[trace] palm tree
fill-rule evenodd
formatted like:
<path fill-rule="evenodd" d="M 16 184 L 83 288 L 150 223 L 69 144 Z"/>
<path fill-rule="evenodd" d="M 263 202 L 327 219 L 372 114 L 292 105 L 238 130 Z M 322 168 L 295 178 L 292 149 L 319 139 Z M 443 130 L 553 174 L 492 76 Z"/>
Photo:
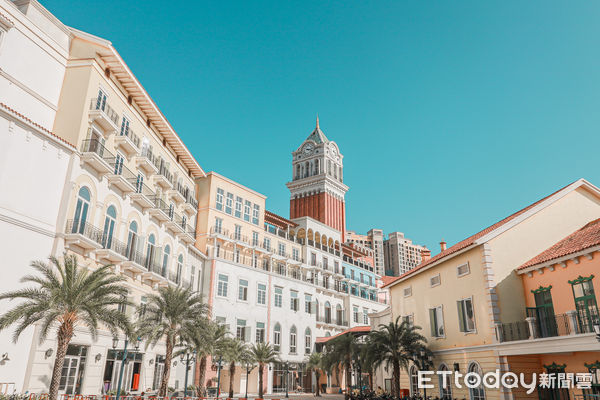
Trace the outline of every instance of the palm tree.
<path fill-rule="evenodd" d="M 265 366 L 279 361 L 279 354 L 270 343 L 255 343 L 250 349 L 251 356 L 254 363 L 258 364 L 259 385 L 258 392 L 258 398 L 263 398 L 263 375 Z"/>
<path fill-rule="evenodd" d="M 316 379 L 315 397 L 320 397 L 320 392 L 319 381 L 321 370 L 324 369 L 323 362 L 323 358 L 321 353 L 317 352 L 310 353 L 311 354 L 306 362 L 306 367 L 308 372 L 314 371 Z"/>
<path fill-rule="evenodd" d="M 396 320 L 391 322 L 387 325 L 381 324 L 378 330 L 371 332 L 367 339 L 367 345 L 373 361 L 373 367 L 374 369 L 384 364 L 388 368 L 392 365 L 392 395 L 398 398 L 400 386 L 400 368 L 408 369 L 408 362 L 413 359 L 413 355 L 419 353 L 421 349 L 426 347 L 426 338 L 418 332 L 421 328 L 413 325 L 406 321 L 400 322 L 400 316 Z"/>
<path fill-rule="evenodd" d="M 165 362 L 158 394 L 161 398 L 166 395 L 174 349 L 176 344 L 189 338 L 189 333 L 198 319 L 207 316 L 208 307 L 202 301 L 202 297 L 188 288 L 167 286 L 158 289 L 158 294 L 150 294 L 144 313 L 138 321 L 138 336 L 148 341 L 146 347 L 150 345 L 155 346 L 163 337 L 166 342 Z"/>
<path fill-rule="evenodd" d="M 113 335 L 117 335 L 120 329 L 131 337 L 130 323 L 126 315 L 119 310 L 119 306 L 129 304 L 126 299 L 127 289 L 121 284 L 123 277 L 112 274 L 109 264 L 91 271 L 79 266 L 76 255 L 65 256 L 62 264 L 56 257 L 50 257 L 50 263 L 35 261 L 30 264 L 39 274 L 22 277 L 21 282 L 34 284 L 38 287 L 17 290 L 0 295 L 0 300 L 7 299 L 13 300 L 18 299 L 23 301 L 0 316 L 0 331 L 14 324 L 17 324 L 13 337 L 14 343 L 28 326 L 40 322 L 40 341 L 45 340 L 52 327 L 58 325 L 56 331 L 57 347 L 49 391 L 49 400 L 57 399 L 59 383 L 67 349 L 77 327 L 84 326 L 95 341 L 97 337 L 99 324 L 108 329 Z"/>
<path fill-rule="evenodd" d="M 356 336 L 351 334 L 344 334 L 330 340 L 326 345 L 326 360 L 325 364 L 331 368 L 336 364 L 343 370 L 345 371 L 345 381 L 346 388 L 345 397 L 347 400 L 350 396 L 351 388 L 351 376 L 352 362 L 357 358 L 360 351 L 360 347 Z"/>
<path fill-rule="evenodd" d="M 218 353 L 222 353 L 225 340 L 229 334 L 225 325 L 219 324 L 213 321 L 206 320 L 203 327 L 198 327 L 194 335 L 193 344 L 194 342 L 196 353 L 196 359 L 195 380 L 197 387 L 197 393 L 198 397 L 204 396 L 205 388 L 205 380 L 207 365 L 207 358 Z"/>
<path fill-rule="evenodd" d="M 233 398 L 233 386 L 236 369 L 236 362 L 241 362 L 248 358 L 248 349 L 246 343 L 238 339 L 230 339 L 226 342 L 224 353 L 226 361 L 229 362 L 229 398 Z"/>

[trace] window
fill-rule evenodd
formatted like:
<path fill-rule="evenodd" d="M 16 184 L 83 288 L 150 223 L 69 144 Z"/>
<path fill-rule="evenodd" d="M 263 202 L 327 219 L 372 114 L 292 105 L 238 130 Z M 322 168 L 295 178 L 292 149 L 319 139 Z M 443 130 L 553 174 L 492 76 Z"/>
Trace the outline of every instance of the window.
<path fill-rule="evenodd" d="M 233 200 L 233 194 L 228 192 L 226 195 L 226 200 L 225 211 L 226 213 L 231 215 L 232 214 Z"/>
<path fill-rule="evenodd" d="M 312 308 L 312 296 L 309 294 L 305 294 L 305 311 L 307 314 L 311 314 Z"/>
<path fill-rule="evenodd" d="M 275 350 L 278 351 L 280 350 L 281 342 L 281 327 L 279 323 L 276 323 L 274 327 L 274 335 L 273 339 L 274 347 Z"/>
<path fill-rule="evenodd" d="M 447 373 L 445 380 L 443 374 L 439 374 L 439 380 L 440 396 L 441 400 L 452 400 L 452 395 L 451 376 Z M 448 372 L 449 370 L 446 364 L 442 364 L 438 370 L 442 372 Z"/>
<path fill-rule="evenodd" d="M 142 189 L 144 185 L 144 176 L 143 174 L 138 172 L 135 189 L 136 193 L 142 193 Z"/>
<path fill-rule="evenodd" d="M 265 335 L 265 326 L 263 322 L 257 322 L 256 333 L 255 335 L 256 343 L 264 343 Z"/>
<path fill-rule="evenodd" d="M 105 110 L 106 100 L 107 100 L 107 96 L 102 89 L 100 89 L 98 95 L 96 103 L 96 109 L 99 110 Z"/>
<path fill-rule="evenodd" d="M 281 256 L 285 256 L 285 244 L 280 242 L 278 244 L 278 254 Z"/>
<path fill-rule="evenodd" d="M 126 251 L 127 257 L 131 260 L 133 260 L 138 244 L 137 235 L 137 231 L 138 227 L 136 221 L 132 221 L 129 226 L 128 238 L 127 243 Z"/>
<path fill-rule="evenodd" d="M 328 259 L 327 257 L 323 257 L 322 261 L 323 263 L 323 269 L 327 270 L 328 268 Z"/>
<path fill-rule="evenodd" d="M 410 297 L 412 294 L 412 287 L 410 286 L 405 288 L 404 287 L 403 293 L 404 297 Z"/>
<path fill-rule="evenodd" d="M 433 287 L 440 285 L 441 281 L 440 279 L 440 275 L 438 274 L 430 278 L 430 286 Z"/>
<path fill-rule="evenodd" d="M 457 276 L 460 277 L 466 275 L 470 273 L 470 268 L 468 263 L 464 263 L 466 264 L 459 265 L 457 268 Z"/>
<path fill-rule="evenodd" d="M 241 229 L 242 229 L 241 225 L 237 225 L 236 223 L 234 230 L 234 240 L 241 240 Z"/>
<path fill-rule="evenodd" d="M 123 115 L 122 121 L 120 133 L 121 136 L 128 136 L 129 132 L 129 128 L 130 124 L 129 120 L 124 116 Z"/>
<path fill-rule="evenodd" d="M 470 400 L 485 400 L 485 392 L 482 381 L 479 386 L 469 389 Z M 483 375 L 481 368 L 477 363 L 473 362 L 469 365 L 468 372 L 470 373 L 474 373 L 482 377 Z M 469 380 L 469 383 L 476 383 L 472 380 Z M 471 379 L 476 379 L 475 377 Z"/>
<path fill-rule="evenodd" d="M 414 315 L 412 314 L 401 317 L 404 323 L 405 322 L 410 326 L 414 326 Z"/>
<path fill-rule="evenodd" d="M 292 326 L 290 330 L 290 353 L 292 354 L 296 354 L 297 350 L 297 331 L 295 326 Z"/>
<path fill-rule="evenodd" d="M 250 342 L 250 327 L 246 327 L 246 320 L 238 319 L 237 318 L 236 334 L 236 338 L 240 340 L 248 342 L 249 340 Z"/>
<path fill-rule="evenodd" d="M 258 246 L 259 242 L 259 236 L 258 232 L 252 232 L 252 246 Z"/>
<path fill-rule="evenodd" d="M 274 303 L 275 307 L 277 307 L 281 308 L 282 306 L 282 299 L 283 289 L 280 287 L 275 287 L 274 292 Z"/>
<path fill-rule="evenodd" d="M 87 219 L 88 210 L 90 205 L 91 197 L 90 192 L 88 188 L 84 186 L 79 190 L 75 213 L 72 229 L 72 233 L 84 233 L 85 226 Z"/>
<path fill-rule="evenodd" d="M 294 311 L 298 311 L 299 307 L 298 305 L 299 301 L 298 296 L 298 292 L 296 291 L 291 290 L 290 293 L 290 309 Z"/>
<path fill-rule="evenodd" d="M 243 279 L 239 279 L 238 294 L 238 300 L 245 301 L 247 301 L 248 295 L 248 281 Z"/>
<path fill-rule="evenodd" d="M 259 218 L 260 206 L 256 204 L 254 204 L 253 208 L 253 212 L 252 223 L 256 225 L 260 224 L 259 223 Z"/>
<path fill-rule="evenodd" d="M 474 310 L 473 312 L 472 298 L 468 298 L 457 301 L 460 331 L 466 333 L 475 331 Z"/>
<path fill-rule="evenodd" d="M 190 275 L 190 284 L 193 288 L 195 281 L 195 266 L 191 266 Z"/>
<path fill-rule="evenodd" d="M 316 255 L 315 253 L 311 253 L 311 266 L 316 266 Z"/>
<path fill-rule="evenodd" d="M 295 248 L 293 248 L 292 251 L 292 256 L 293 260 L 297 261 L 301 260 L 299 258 L 299 249 Z"/>
<path fill-rule="evenodd" d="M 250 222 L 251 203 L 250 201 L 246 200 L 244 203 L 244 214 L 243 219 L 248 222 Z"/>
<path fill-rule="evenodd" d="M 257 289 L 257 302 L 258 304 L 265 305 L 266 303 L 266 285 L 264 284 L 260 284 L 259 282 Z"/>
<path fill-rule="evenodd" d="M 112 205 L 108 207 L 106 213 L 102 241 L 104 248 L 111 249 L 112 247 L 112 242 L 116 220 L 116 208 Z"/>
<path fill-rule="evenodd" d="M 599 321 L 599 313 L 598 309 L 592 281 L 594 275 L 587 277 L 581 277 L 569 282 L 572 286 L 573 295 L 579 322 L 579 330 L 582 332 L 593 332 L 593 325 Z"/>
<path fill-rule="evenodd" d="M 181 282 L 182 275 L 183 271 L 183 256 L 181 253 L 178 257 L 177 262 L 176 281 L 177 284 L 180 284 Z"/>
<path fill-rule="evenodd" d="M 124 159 L 123 155 L 122 155 L 119 153 L 117 153 L 115 158 L 114 171 L 113 171 L 115 175 L 121 175 Z"/>
<path fill-rule="evenodd" d="M 167 275 L 168 267 L 168 263 L 170 255 L 170 246 L 167 244 L 164 249 L 163 253 L 162 270 L 162 275 L 166 277 Z"/>
<path fill-rule="evenodd" d="M 363 324 L 368 325 L 369 323 L 368 310 L 364 308 L 363 311 Z"/>
<path fill-rule="evenodd" d="M 430 324 L 431 330 L 431 337 L 444 337 L 445 334 L 444 329 L 443 312 L 441 306 L 429 309 Z"/>
<path fill-rule="evenodd" d="M 227 297 L 228 291 L 228 276 L 223 274 L 219 274 L 218 278 L 218 282 L 217 295 L 223 297 Z"/>
<path fill-rule="evenodd" d="M 270 251 L 270 239 L 266 237 L 265 236 L 263 243 L 263 248 L 268 251 Z"/>
<path fill-rule="evenodd" d="M 223 209 L 224 191 L 224 190 L 219 188 L 217 189 L 216 202 L 216 209 L 222 211 Z"/>
<path fill-rule="evenodd" d="M 310 328 L 307 327 L 305 331 L 305 354 L 309 354 L 311 353 L 312 345 L 312 337 Z"/>
<path fill-rule="evenodd" d="M 216 218 L 215 223 L 215 232 L 218 233 L 222 233 L 222 223 L 224 221 L 220 218 Z"/>
<path fill-rule="evenodd" d="M 240 218 L 242 217 L 242 198 L 238 196 L 236 196 L 235 207 L 235 214 L 234 212 L 235 217 Z"/>
<path fill-rule="evenodd" d="M 355 323 L 359 323 L 359 310 L 358 306 L 353 306 L 353 320 Z"/>

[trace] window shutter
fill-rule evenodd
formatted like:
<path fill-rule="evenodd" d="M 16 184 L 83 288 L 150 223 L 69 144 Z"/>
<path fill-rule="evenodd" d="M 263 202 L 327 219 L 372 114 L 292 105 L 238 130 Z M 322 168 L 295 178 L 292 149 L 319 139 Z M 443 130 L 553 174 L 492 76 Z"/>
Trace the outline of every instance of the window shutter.
<path fill-rule="evenodd" d="M 246 342 L 250 342 L 251 328 L 252 327 L 246 326 L 244 329 L 244 341 Z"/>
<path fill-rule="evenodd" d="M 318 305 L 316 301 L 312 301 L 311 304 L 311 310 L 310 308 L 311 314 L 316 314 Z"/>
<path fill-rule="evenodd" d="M 462 306 L 462 301 L 457 301 L 458 314 L 460 331 L 462 332 L 466 332 L 465 320 L 463 307 Z"/>
<path fill-rule="evenodd" d="M 436 313 L 435 309 L 429 309 L 430 325 L 431 333 L 432 337 L 437 337 L 436 317 Z"/>

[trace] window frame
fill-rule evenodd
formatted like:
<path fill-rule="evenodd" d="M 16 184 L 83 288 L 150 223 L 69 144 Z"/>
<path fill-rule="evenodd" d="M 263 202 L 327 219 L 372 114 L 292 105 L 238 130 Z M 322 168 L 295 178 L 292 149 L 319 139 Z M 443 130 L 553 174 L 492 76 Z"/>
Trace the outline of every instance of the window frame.
<path fill-rule="evenodd" d="M 459 303 L 463 306 L 462 313 L 459 309 L 459 329 L 461 333 L 468 334 L 472 334 L 477 332 L 477 327 L 475 314 L 474 309 L 473 295 L 469 297 L 464 297 L 456 302 Z M 467 312 L 466 305 L 465 301 L 469 301 L 471 305 L 472 315 L 473 329 L 469 330 L 467 326 L 467 321 L 466 316 Z M 461 321 L 461 315 L 465 319 Z"/>
<path fill-rule="evenodd" d="M 229 275 L 227 274 L 222 273 L 218 273 L 217 280 L 217 291 L 216 293 L 217 297 L 226 298 L 228 298 L 228 287 L 229 283 L 228 281 Z M 224 282 L 223 284 L 224 286 L 224 290 L 221 290 L 221 283 Z M 221 277 L 225 277 L 226 279 L 227 280 L 222 281 Z M 224 294 L 221 293 L 224 292 Z"/>

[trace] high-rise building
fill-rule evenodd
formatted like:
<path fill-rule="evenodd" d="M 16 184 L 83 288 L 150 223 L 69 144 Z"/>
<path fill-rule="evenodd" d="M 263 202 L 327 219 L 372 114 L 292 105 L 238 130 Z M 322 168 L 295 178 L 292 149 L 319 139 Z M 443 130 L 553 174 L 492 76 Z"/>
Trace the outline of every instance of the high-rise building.
<path fill-rule="evenodd" d="M 412 240 L 406 238 L 402 232 L 393 232 L 388 235 L 388 239 L 384 240 L 383 245 L 385 260 L 385 275 L 392 276 L 398 276 L 414 268 L 421 263 L 421 251 L 426 247 L 418 245 L 412 243 Z"/>
<path fill-rule="evenodd" d="M 381 276 L 385 275 L 384 239 L 383 230 L 379 229 L 370 229 L 365 236 L 352 231 L 347 231 L 345 237 L 347 243 L 352 243 L 359 246 L 362 246 L 368 249 L 372 250 L 372 255 L 374 263 L 375 272 Z"/>

